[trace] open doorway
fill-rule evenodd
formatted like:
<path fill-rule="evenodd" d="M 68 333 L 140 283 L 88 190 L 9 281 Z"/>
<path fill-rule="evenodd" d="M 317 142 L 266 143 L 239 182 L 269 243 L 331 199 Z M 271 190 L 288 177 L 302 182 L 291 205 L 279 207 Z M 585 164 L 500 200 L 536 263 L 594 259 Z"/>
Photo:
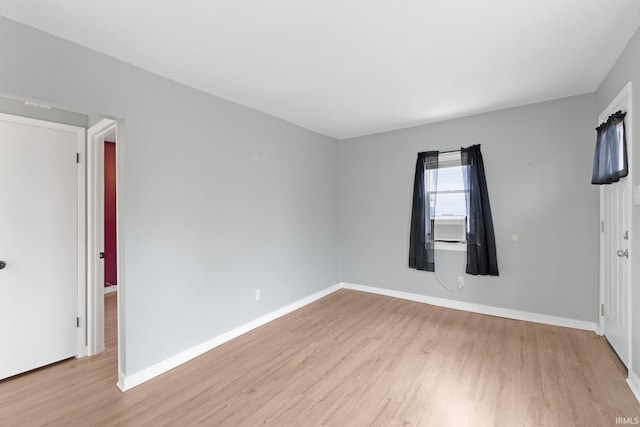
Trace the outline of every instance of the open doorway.
<path fill-rule="evenodd" d="M 116 189 L 116 133 L 114 129 L 114 134 L 105 136 L 104 147 L 104 270 L 104 284 L 105 294 L 117 291 L 118 278 L 117 277 L 117 227 L 116 206 L 117 202 Z"/>
<path fill-rule="evenodd" d="M 116 141 L 117 137 L 115 128 L 112 134 L 106 135 L 104 143 L 104 206 L 104 322 L 104 342 L 106 351 L 117 351 L 117 301 L 118 279 L 117 270 L 117 189 Z"/>
<path fill-rule="evenodd" d="M 117 192 L 118 183 L 117 164 L 117 124 L 115 120 L 103 119 L 89 129 L 87 133 L 87 175 L 88 179 L 87 194 L 87 205 L 88 287 L 87 319 L 88 325 L 88 354 L 93 355 L 103 352 L 106 344 L 117 343 L 116 339 L 105 339 L 106 335 L 111 336 L 111 330 L 116 331 L 119 276 L 118 271 Z"/>
<path fill-rule="evenodd" d="M 118 244 L 117 221 L 117 211 L 116 176 L 117 172 L 116 161 L 116 130 L 114 129 L 112 134 L 106 136 L 104 143 L 104 258 L 104 343 L 105 351 L 117 353 L 118 349 L 118 297 L 116 293 L 118 289 Z"/>
<path fill-rule="evenodd" d="M 47 105 L 41 101 L 0 93 L 0 113 L 18 116 L 26 120 L 46 121 L 56 129 L 66 128 L 62 133 L 69 134 L 67 126 L 77 128 L 78 145 L 71 155 L 73 168 L 77 168 L 78 179 L 82 184 L 78 191 L 78 217 L 82 220 L 76 233 L 80 255 L 77 263 L 79 280 L 77 294 L 71 298 L 76 307 L 71 323 L 77 339 L 77 358 L 102 352 L 106 347 L 110 354 L 104 356 L 116 363 L 120 382 L 122 375 L 121 358 L 125 352 L 120 344 L 124 331 L 124 320 L 117 311 L 124 306 L 122 289 L 123 249 L 119 244 L 123 235 L 122 230 L 116 231 L 123 221 L 113 221 L 110 227 L 115 230 L 115 249 L 103 248 L 97 251 L 96 230 L 103 229 L 102 236 L 110 234 L 101 218 L 99 228 L 95 216 L 95 195 L 107 188 L 107 192 L 112 194 L 111 213 L 121 214 L 122 201 L 117 205 L 118 187 L 122 185 L 122 161 L 118 166 L 116 159 L 122 152 L 124 146 L 123 121 L 117 121 L 90 114 L 71 110 L 63 106 Z M 100 283 L 95 281 L 98 263 L 105 262 L 99 257 L 101 252 L 113 253 L 114 261 L 105 281 L 104 272 Z M 16 264 L 12 255 L 7 261 L 8 250 L 4 250 L 2 259 L 9 267 L 3 269 L 2 281 L 8 282 L 8 274 Z M 105 293 L 105 284 L 117 285 L 121 292 Z M 59 177 L 55 175 L 44 180 L 48 186 Z M 103 209 L 108 202 L 104 199 L 100 203 L 104 217 L 109 215 Z M 47 283 L 54 283 L 51 279 L 51 267 L 41 269 L 49 272 Z M 54 141 L 50 136 L 41 136 L 38 141 Z M 47 306 L 58 307 L 62 304 L 51 304 L 54 299 L 49 297 Z M 9 156 L 5 156 L 10 165 L 19 164 Z M 70 252 L 54 249 L 47 252 L 53 254 Z M 52 333 L 46 333 L 47 338 L 59 342 Z M 37 127 L 42 132 L 49 127 L 39 123 Z M 108 162 L 111 156 L 112 167 L 105 168 L 104 162 Z M 17 203 L 4 203 L 5 207 L 16 207 Z M 47 157 L 43 164 L 52 164 L 52 158 Z M 99 138 L 103 144 L 102 150 L 97 150 Z M 63 212 L 58 208 L 48 208 L 52 212 Z M 21 336 L 20 341 L 28 344 L 30 341 Z M 54 294 L 59 297 L 62 293 L 58 288 Z M 98 154 L 103 165 L 98 167 Z M 3 143 L 9 143 L 11 139 L 3 138 Z M 36 162 L 25 162 L 25 164 L 40 164 Z M 36 207 L 43 207 L 44 203 L 38 203 Z M 5 298 L 5 304 L 13 300 Z M 45 218 L 54 218 L 50 213 Z M 30 354 L 41 354 L 31 350 Z M 94 331 L 100 330 L 99 337 Z M 6 173 L 11 168 L 3 168 Z M 39 149 L 38 154 L 46 152 Z M 109 292 L 115 287 L 108 287 Z M 38 317 L 43 316 L 40 310 Z M 29 190 L 30 195 L 36 194 Z M 28 289 L 24 286 L 18 289 Z"/>

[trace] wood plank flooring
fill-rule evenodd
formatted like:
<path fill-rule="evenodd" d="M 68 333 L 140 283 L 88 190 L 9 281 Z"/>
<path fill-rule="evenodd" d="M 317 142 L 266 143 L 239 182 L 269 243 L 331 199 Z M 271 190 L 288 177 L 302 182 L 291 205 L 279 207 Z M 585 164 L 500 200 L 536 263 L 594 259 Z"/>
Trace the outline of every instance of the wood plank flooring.
<path fill-rule="evenodd" d="M 624 369 L 604 340 L 590 332 L 492 317 L 342 289 L 310 305 L 244 335 L 124 394 L 114 386 L 117 378 L 115 294 L 106 296 L 106 353 L 95 357 L 68 361 L 0 382 L 0 425 L 119 426 L 207 425 L 212 426 L 439 426 L 616 426 L 616 417 L 639 417 L 640 406 L 625 383 Z"/>

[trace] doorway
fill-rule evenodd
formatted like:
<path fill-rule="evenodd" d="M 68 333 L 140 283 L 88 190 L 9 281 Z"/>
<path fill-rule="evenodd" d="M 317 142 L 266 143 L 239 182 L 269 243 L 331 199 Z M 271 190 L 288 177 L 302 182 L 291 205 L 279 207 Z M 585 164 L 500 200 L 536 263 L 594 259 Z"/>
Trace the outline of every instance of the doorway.
<path fill-rule="evenodd" d="M 118 179 L 117 166 L 117 121 L 110 119 L 103 119 L 87 130 L 87 175 L 88 179 L 87 190 L 87 239 L 88 255 L 87 268 L 88 284 L 87 288 L 88 330 L 87 342 L 89 355 L 94 355 L 105 351 L 105 297 L 112 302 L 119 300 L 119 296 L 114 297 L 111 293 L 117 290 L 119 283 L 118 251 L 117 196 Z"/>
<path fill-rule="evenodd" d="M 113 134 L 105 137 L 104 146 L 104 250 L 104 265 L 105 263 L 104 283 L 105 293 L 109 293 L 117 290 L 117 285 L 118 281 L 117 274 L 117 205 L 116 182 L 116 133 L 114 128 Z"/>

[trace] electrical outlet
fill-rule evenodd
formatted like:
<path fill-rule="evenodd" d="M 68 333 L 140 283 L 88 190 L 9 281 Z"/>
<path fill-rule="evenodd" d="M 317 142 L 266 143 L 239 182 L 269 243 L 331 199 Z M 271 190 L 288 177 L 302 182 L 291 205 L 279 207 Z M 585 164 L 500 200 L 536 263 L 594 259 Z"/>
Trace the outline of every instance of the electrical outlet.
<path fill-rule="evenodd" d="M 464 286 L 464 277 L 462 276 L 458 276 L 458 286 L 459 290 L 462 290 Z"/>
<path fill-rule="evenodd" d="M 261 291 L 260 289 L 256 289 L 255 292 L 255 300 L 258 301 L 261 299 Z"/>

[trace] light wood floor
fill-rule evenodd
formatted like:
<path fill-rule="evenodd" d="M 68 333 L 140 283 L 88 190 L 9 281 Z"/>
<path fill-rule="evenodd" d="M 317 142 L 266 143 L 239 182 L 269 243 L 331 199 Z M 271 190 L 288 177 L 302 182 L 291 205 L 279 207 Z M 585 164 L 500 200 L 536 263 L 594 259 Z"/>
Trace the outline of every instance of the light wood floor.
<path fill-rule="evenodd" d="M 253 426 L 267 424 L 274 426 L 400 426 L 409 425 L 432 426 L 616 426 L 616 417 L 640 417 L 640 406 L 625 383 L 623 368 L 603 339 L 589 332 L 480 315 L 354 291 L 340 290 L 306 307 L 244 335 L 172 371 L 122 394 L 116 387 L 115 294 L 107 296 L 107 352 L 96 357 L 68 361 L 0 383 L 0 425 L 115 425 L 119 426 L 164 425 Z"/>

